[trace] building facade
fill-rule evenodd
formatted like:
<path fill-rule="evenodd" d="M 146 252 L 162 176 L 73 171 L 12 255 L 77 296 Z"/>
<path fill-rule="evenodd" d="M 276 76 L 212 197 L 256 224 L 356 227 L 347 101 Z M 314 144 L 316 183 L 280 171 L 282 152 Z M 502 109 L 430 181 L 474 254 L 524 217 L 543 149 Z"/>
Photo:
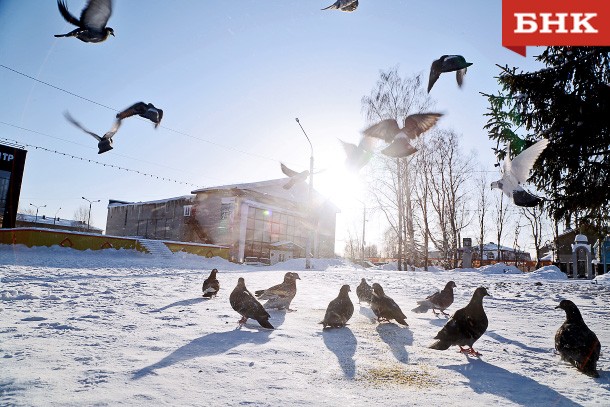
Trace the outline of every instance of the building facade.
<path fill-rule="evenodd" d="M 230 260 L 241 263 L 247 258 L 255 258 L 264 263 L 273 263 L 287 258 L 304 257 L 309 232 L 313 235 L 312 253 L 314 257 L 334 257 L 335 232 L 337 207 L 314 191 L 311 204 L 309 205 L 308 184 L 298 183 L 289 189 L 285 189 L 286 178 L 259 182 L 203 188 L 192 191 L 192 195 L 158 201 L 134 203 L 115 201 L 109 203 L 106 230 L 106 234 L 121 236 L 141 236 L 146 238 L 215 244 L 230 247 Z"/>

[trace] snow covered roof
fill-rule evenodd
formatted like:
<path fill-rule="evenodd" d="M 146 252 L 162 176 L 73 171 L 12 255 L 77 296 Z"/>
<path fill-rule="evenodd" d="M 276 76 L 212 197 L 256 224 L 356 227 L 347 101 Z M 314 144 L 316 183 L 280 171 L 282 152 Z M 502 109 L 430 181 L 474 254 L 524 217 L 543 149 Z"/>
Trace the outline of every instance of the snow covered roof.
<path fill-rule="evenodd" d="M 179 200 L 186 200 L 193 201 L 195 197 L 194 195 L 184 195 L 176 197 L 169 198 L 150 201 L 130 202 L 111 199 L 110 198 L 108 207 L 111 207 L 125 205 L 133 205 L 152 204 L 156 204 L 169 202 Z"/>
<path fill-rule="evenodd" d="M 39 225 L 41 224 L 54 225 L 55 228 L 64 227 L 69 227 L 76 228 L 86 226 L 86 223 L 79 221 L 75 220 L 61 219 L 56 220 L 55 218 L 51 217 L 43 217 L 43 215 L 39 215 L 36 217 L 35 215 L 18 213 L 16 220 L 21 222 L 34 223 Z M 102 231 L 102 229 L 97 228 L 93 226 L 89 226 L 90 229 Z"/>

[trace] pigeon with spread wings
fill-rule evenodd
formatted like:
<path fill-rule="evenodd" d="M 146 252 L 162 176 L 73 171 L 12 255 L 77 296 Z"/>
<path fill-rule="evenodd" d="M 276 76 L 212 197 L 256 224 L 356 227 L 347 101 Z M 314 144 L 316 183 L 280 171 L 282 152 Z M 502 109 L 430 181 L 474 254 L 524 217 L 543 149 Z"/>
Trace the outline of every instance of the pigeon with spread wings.
<path fill-rule="evenodd" d="M 491 183 L 491 189 L 497 188 L 501 190 L 518 206 L 523 207 L 535 207 L 543 201 L 538 197 L 525 190 L 521 185 L 526 182 L 529 176 L 529 172 L 540 155 L 548 145 L 548 139 L 542 139 L 523 151 L 511 161 L 509 154 L 511 148 L 507 148 L 507 153 L 504 161 L 502 178 Z"/>
<path fill-rule="evenodd" d="M 105 41 L 109 35 L 114 36 L 114 30 L 106 25 L 112 13 L 112 0 L 89 0 L 81 13 L 80 19 L 78 19 L 69 12 L 64 0 L 57 0 L 59 10 L 63 18 L 69 23 L 79 27 L 68 33 L 55 35 L 55 37 L 74 37 L 84 42 L 96 43 Z"/>
<path fill-rule="evenodd" d="M 368 164 L 373 156 L 373 153 L 377 140 L 371 137 L 363 136 L 358 145 L 346 142 L 340 139 L 339 140 L 343 147 L 346 154 L 346 159 L 345 164 L 348 170 L 358 171 Z"/>
<path fill-rule="evenodd" d="M 428 94 L 442 73 L 451 72 L 456 71 L 456 80 L 459 87 L 463 86 L 463 80 L 468 68 L 472 63 L 466 61 L 464 57 L 460 55 L 442 55 L 439 59 L 432 62 L 429 78 L 428 90 Z"/>
<path fill-rule="evenodd" d="M 65 112 L 64 115 L 67 120 L 79 129 L 95 138 L 98 142 L 98 154 L 101 154 L 110 150 L 114 148 L 112 146 L 113 142 L 112 137 L 115 135 L 119 128 L 121 123 L 119 120 L 115 121 L 113 127 L 101 137 L 85 128 L 78 122 L 67 112 Z"/>
<path fill-rule="evenodd" d="M 301 172 L 294 171 L 282 163 L 281 163 L 281 169 L 284 174 L 289 177 L 289 181 L 282 187 L 285 189 L 290 189 L 296 184 L 300 182 L 304 182 L 309 175 L 309 170 L 305 170 Z"/>
<path fill-rule="evenodd" d="M 163 110 L 156 107 L 151 103 L 138 102 L 124 110 L 120 112 L 116 115 L 117 119 L 122 120 L 131 116 L 138 115 L 151 121 L 155 124 L 155 129 L 159 126 L 161 121 L 163 117 Z"/>
<path fill-rule="evenodd" d="M 352 12 L 356 10 L 358 6 L 358 0 L 337 0 L 336 2 L 331 5 L 327 7 L 322 9 L 323 10 L 337 10 L 345 12 Z"/>

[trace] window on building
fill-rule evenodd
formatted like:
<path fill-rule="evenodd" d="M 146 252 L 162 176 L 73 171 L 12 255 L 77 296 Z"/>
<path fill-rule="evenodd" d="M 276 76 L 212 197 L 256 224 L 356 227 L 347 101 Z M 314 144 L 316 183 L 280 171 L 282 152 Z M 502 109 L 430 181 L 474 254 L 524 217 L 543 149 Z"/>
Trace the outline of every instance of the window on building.
<path fill-rule="evenodd" d="M 191 216 L 192 208 L 193 205 L 186 205 L 182 208 L 184 208 L 184 216 L 187 217 Z"/>

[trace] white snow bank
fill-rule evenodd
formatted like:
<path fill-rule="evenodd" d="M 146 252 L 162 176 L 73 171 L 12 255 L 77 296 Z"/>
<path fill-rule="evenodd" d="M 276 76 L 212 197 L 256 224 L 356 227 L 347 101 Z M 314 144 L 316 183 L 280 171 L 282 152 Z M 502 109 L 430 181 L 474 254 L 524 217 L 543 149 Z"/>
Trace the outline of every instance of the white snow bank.
<path fill-rule="evenodd" d="M 333 259 L 327 258 L 321 259 L 315 258 L 317 259 L 311 259 L 311 264 L 312 268 L 308 270 L 319 271 L 325 271 L 331 269 L 347 269 L 354 270 L 362 267 L 357 266 L 345 259 Z M 284 262 L 280 262 L 270 266 L 259 266 L 255 268 L 258 270 L 278 270 L 301 271 L 305 270 L 306 258 L 294 258 L 296 259 L 291 259 Z"/>
<path fill-rule="evenodd" d="M 610 285 L 610 272 L 609 274 L 605 274 L 596 276 L 593 280 L 596 284 L 599 284 Z"/>
<path fill-rule="evenodd" d="M 484 274 L 524 274 L 521 270 L 516 267 L 511 265 L 507 265 L 503 263 L 498 263 L 490 265 L 484 266 L 477 269 L 464 269 L 464 271 L 477 271 Z"/>
<path fill-rule="evenodd" d="M 566 274 L 562 272 L 559 268 L 553 265 L 548 265 L 550 266 L 545 266 L 532 272 L 524 274 L 528 278 L 549 280 L 567 280 L 568 278 Z"/>

